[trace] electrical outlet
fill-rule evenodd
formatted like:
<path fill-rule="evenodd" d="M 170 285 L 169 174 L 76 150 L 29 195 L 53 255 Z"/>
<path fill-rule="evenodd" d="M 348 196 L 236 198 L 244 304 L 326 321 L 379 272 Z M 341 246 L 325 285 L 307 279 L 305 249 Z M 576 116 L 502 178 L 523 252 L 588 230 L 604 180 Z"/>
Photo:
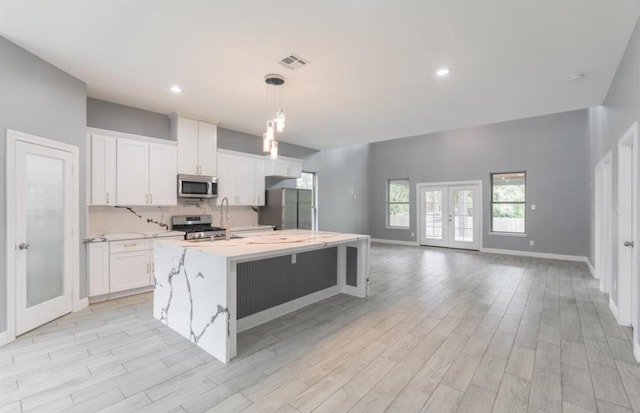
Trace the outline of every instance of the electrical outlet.
<path fill-rule="evenodd" d="M 530 240 L 529 244 L 531 245 L 529 246 L 534 246 L 534 240 Z"/>
<path fill-rule="evenodd" d="M 412 238 L 415 237 L 415 233 L 413 232 L 411 232 L 411 236 Z"/>
<path fill-rule="evenodd" d="M 291 257 L 291 262 L 292 264 L 296 264 L 296 260 L 297 260 L 296 254 L 292 254 Z"/>
<path fill-rule="evenodd" d="M 535 210 L 536 209 L 536 205 L 534 204 L 531 205 L 531 210 Z"/>

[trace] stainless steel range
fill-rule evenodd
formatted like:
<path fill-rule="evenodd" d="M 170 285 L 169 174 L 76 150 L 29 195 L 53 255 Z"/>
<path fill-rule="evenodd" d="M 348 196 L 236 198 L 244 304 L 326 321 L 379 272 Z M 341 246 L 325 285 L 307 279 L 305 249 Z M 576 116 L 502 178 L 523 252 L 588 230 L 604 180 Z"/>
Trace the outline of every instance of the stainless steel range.
<path fill-rule="evenodd" d="M 210 240 L 212 237 L 217 238 L 224 238 L 226 234 L 224 228 L 216 227 L 211 225 L 212 222 L 211 215 L 181 215 L 181 216 L 172 216 L 172 230 L 183 231 L 185 232 L 185 240 L 199 240 L 203 241 Z"/>

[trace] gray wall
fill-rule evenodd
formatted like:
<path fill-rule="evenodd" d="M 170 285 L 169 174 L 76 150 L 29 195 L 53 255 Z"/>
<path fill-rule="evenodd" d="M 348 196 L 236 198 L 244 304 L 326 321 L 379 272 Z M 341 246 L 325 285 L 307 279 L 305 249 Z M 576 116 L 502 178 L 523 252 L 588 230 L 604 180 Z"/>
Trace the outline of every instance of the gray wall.
<path fill-rule="evenodd" d="M 368 176 L 371 170 L 378 168 L 369 162 L 370 145 L 358 145 L 347 147 L 321 151 L 307 157 L 303 165 L 303 171 L 317 172 L 318 198 L 318 229 L 323 230 L 369 234 L 369 183 Z"/>
<path fill-rule="evenodd" d="M 4 140 L 0 147 L 0 158 L 6 163 L 6 129 L 11 129 L 78 146 L 80 155 L 79 175 L 80 179 L 80 234 L 84 234 L 86 230 L 85 186 L 84 182 L 86 158 L 86 87 L 84 83 L 33 55 L 0 36 L 0 133 Z M 0 277 L 0 331 L 6 330 L 6 275 Z M 2 223 L 6 222 L 5 197 L 5 166 L 0 169 L 0 212 Z M 84 246 L 79 245 L 80 251 L 81 296 L 86 298 L 86 263 Z M 6 238 L 3 230 L 0 234 L 0 268 L 4 271 L 6 264 Z"/>
<path fill-rule="evenodd" d="M 164 139 L 171 139 L 170 122 L 168 115 L 149 111 L 92 98 L 87 98 L 87 126 L 104 129 Z M 260 137 L 219 127 L 218 128 L 218 148 L 262 155 L 262 141 Z M 279 155 L 302 159 L 316 151 L 308 148 L 283 142 L 279 142 Z"/>
<path fill-rule="evenodd" d="M 617 145 L 618 141 L 631 126 L 635 122 L 640 120 L 640 22 L 636 26 L 606 98 L 602 106 L 590 109 L 590 167 L 589 172 L 592 180 L 595 166 L 608 151 L 612 151 L 613 211 L 617 211 L 618 197 L 618 181 L 617 177 L 618 163 Z M 618 247 L 617 238 L 618 234 L 617 225 L 617 215 L 612 216 L 613 261 L 613 289 L 610 297 L 618 305 L 618 268 L 617 261 Z M 593 224 L 591 236 L 590 261 L 596 265 L 594 253 L 594 241 Z M 592 192 L 591 200 L 595 199 Z M 593 209 L 592 216 L 591 223 L 593 223 Z"/>
<path fill-rule="evenodd" d="M 409 241 L 416 241 L 416 184 L 426 182 L 482 180 L 484 247 L 583 256 L 589 253 L 590 202 L 588 149 L 588 111 L 582 110 L 507 122 L 370 144 L 370 234 L 375 238 Z M 527 171 L 527 238 L 490 235 L 490 172 Z M 411 186 L 411 230 L 386 230 L 386 181 L 392 178 L 409 178 Z M 530 204 L 536 204 L 536 211 L 531 211 Z M 535 240 L 535 246 L 529 246 L 529 240 Z"/>
<path fill-rule="evenodd" d="M 116 131 L 153 137 L 164 139 L 171 139 L 169 117 L 163 114 L 153 112 L 92 98 L 87 98 L 87 126 L 92 127 Z"/>

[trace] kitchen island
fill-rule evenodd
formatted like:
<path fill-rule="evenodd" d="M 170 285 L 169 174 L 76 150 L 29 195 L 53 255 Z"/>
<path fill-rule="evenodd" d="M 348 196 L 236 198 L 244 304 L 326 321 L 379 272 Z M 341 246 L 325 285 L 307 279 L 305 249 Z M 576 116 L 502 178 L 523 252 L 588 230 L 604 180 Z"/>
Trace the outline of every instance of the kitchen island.
<path fill-rule="evenodd" d="M 237 354 L 237 333 L 339 293 L 363 297 L 367 295 L 370 237 L 366 235 L 299 230 L 250 234 L 235 239 L 199 242 L 185 241 L 160 241 L 155 243 L 155 282 L 153 311 L 154 317 L 187 338 L 224 363 L 228 362 Z"/>

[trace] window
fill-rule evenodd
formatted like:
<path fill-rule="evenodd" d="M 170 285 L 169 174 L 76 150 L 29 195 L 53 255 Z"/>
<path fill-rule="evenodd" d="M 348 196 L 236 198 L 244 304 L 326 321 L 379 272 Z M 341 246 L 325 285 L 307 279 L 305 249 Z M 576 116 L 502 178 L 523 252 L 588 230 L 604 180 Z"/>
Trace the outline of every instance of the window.
<path fill-rule="evenodd" d="M 492 189 L 492 201 L 491 205 L 492 215 L 492 232 L 517 233 L 524 234 L 525 230 L 526 172 L 512 172 L 510 173 L 495 173 L 491 174 Z"/>
<path fill-rule="evenodd" d="M 387 195 L 387 226 L 393 228 L 409 228 L 410 207 L 409 190 L 409 179 L 393 179 L 388 180 Z"/>

